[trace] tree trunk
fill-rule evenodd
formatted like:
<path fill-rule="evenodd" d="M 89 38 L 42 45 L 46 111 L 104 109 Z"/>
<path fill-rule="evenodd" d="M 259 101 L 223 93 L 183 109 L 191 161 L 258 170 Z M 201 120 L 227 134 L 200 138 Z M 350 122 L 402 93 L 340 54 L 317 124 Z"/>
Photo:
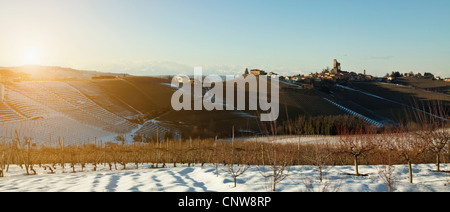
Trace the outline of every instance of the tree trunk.
<path fill-rule="evenodd" d="M 440 170 L 440 154 L 438 153 L 436 153 L 436 171 L 439 172 Z"/>
<path fill-rule="evenodd" d="M 277 175 L 276 174 L 277 170 L 276 172 L 276 168 L 274 165 L 273 170 L 273 187 L 272 191 L 275 192 L 276 190 L 276 183 L 277 185 L 276 179 L 277 181 L 276 177 Z"/>
<path fill-rule="evenodd" d="M 411 180 L 409 180 L 412 185 L 413 182 L 413 178 L 412 171 L 413 173 L 411 161 L 408 161 L 409 176 L 409 179 Z"/>
<path fill-rule="evenodd" d="M 359 176 L 358 163 L 358 156 L 356 155 L 355 154 L 354 159 L 355 171 L 355 175 L 358 176 Z"/>
<path fill-rule="evenodd" d="M 321 184 L 322 182 L 322 177 L 323 179 L 322 171 L 322 167 L 319 167 L 319 180 Z"/>

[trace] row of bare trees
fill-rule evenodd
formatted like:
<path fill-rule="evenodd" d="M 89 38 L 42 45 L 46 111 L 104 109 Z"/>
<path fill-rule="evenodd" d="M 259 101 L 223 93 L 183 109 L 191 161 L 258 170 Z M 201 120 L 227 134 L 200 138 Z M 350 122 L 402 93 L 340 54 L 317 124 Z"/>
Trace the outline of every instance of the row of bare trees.
<path fill-rule="evenodd" d="M 73 145 L 64 145 L 64 139 L 58 139 L 54 145 L 33 145 L 30 139 L 21 139 L 17 136 L 12 142 L 0 141 L 0 177 L 4 176 L 8 171 L 10 164 L 16 164 L 23 168 L 28 176 L 36 173 L 36 166 L 54 173 L 59 168 L 62 172 L 73 171 L 84 171 L 89 163 L 95 172 L 99 166 L 109 167 L 110 170 L 115 169 L 139 168 L 141 164 L 150 164 L 149 168 L 160 168 L 175 167 L 179 164 L 185 164 L 189 166 L 200 165 L 207 163 L 215 164 L 217 175 L 220 170 L 229 173 L 233 178 L 236 186 L 238 177 L 245 173 L 252 165 L 256 165 L 262 176 L 271 180 L 272 190 L 276 191 L 276 185 L 288 176 L 290 166 L 297 165 L 312 165 L 317 167 L 319 179 L 322 183 L 324 169 L 329 166 L 354 164 L 356 176 L 364 176 L 358 169 L 358 165 L 384 165 L 385 169 L 379 171 L 386 175 L 386 180 L 390 181 L 389 175 L 394 164 L 408 164 L 410 175 L 410 182 L 413 182 L 412 164 L 417 163 L 436 163 L 436 171 L 441 171 L 440 166 L 441 161 L 448 162 L 450 157 L 449 131 L 442 129 L 438 129 L 409 132 L 400 128 L 393 133 L 376 134 L 366 128 L 348 130 L 342 129 L 338 137 L 330 137 L 330 140 L 314 144 L 303 144 L 300 137 L 297 143 L 276 143 L 276 136 L 268 142 L 256 141 L 217 141 L 217 139 L 199 139 L 171 140 L 149 143 L 137 142 L 130 144 L 105 142 L 98 142 Z"/>
<path fill-rule="evenodd" d="M 413 181 L 412 164 L 416 162 L 421 163 L 434 161 L 436 165 L 436 171 L 441 171 L 440 166 L 441 160 L 448 160 L 449 152 L 450 132 L 444 128 L 438 129 L 424 129 L 419 131 L 411 132 L 405 130 L 401 128 L 397 128 L 395 132 L 387 134 L 372 134 L 369 130 L 365 131 L 361 130 L 351 131 L 347 131 L 339 136 L 339 150 L 346 154 L 352 156 L 355 168 L 355 175 L 360 175 L 358 168 L 360 157 L 364 155 L 372 155 L 374 161 L 371 163 L 391 165 L 390 164 L 408 163 L 410 183 L 414 182 Z"/>

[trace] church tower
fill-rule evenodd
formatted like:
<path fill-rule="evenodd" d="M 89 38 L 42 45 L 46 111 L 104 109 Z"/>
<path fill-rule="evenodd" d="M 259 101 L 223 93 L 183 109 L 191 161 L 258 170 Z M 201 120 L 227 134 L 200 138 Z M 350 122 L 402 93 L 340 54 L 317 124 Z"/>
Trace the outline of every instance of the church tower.
<path fill-rule="evenodd" d="M 339 74 L 337 73 L 341 72 L 341 64 L 336 60 L 338 59 L 334 59 L 333 69 L 331 71 L 332 74 Z"/>
<path fill-rule="evenodd" d="M 341 71 L 341 64 L 336 60 L 338 59 L 334 59 L 334 67 L 333 68 L 339 71 Z"/>

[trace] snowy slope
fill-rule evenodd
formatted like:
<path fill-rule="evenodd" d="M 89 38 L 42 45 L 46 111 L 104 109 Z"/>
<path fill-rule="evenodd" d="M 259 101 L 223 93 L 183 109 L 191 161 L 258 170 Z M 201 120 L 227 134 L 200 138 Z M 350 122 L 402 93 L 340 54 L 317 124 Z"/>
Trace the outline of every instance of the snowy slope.
<path fill-rule="evenodd" d="M 156 169 L 150 169 L 148 165 L 140 165 L 139 169 L 134 169 L 133 163 L 126 166 L 131 169 L 125 170 L 109 171 L 109 167 L 99 166 L 97 171 L 92 171 L 92 166 L 87 166 L 83 173 L 77 168 L 77 172 L 72 174 L 72 168 L 66 168 L 64 174 L 58 166 L 55 174 L 50 174 L 50 171 L 42 168 L 35 168 L 39 175 L 29 176 L 24 175 L 25 171 L 17 166 L 11 166 L 5 177 L 0 178 L 0 191 L 42 191 L 46 192 L 59 191 L 73 192 L 77 191 L 90 192 L 156 192 L 160 191 L 169 192 L 265 192 L 270 191 L 271 186 L 270 181 L 262 176 L 257 166 L 253 166 L 241 176 L 237 178 L 238 186 L 234 187 L 233 180 L 230 174 L 226 172 L 224 166 L 219 166 L 219 173 L 217 177 L 214 164 L 208 164 L 203 167 L 197 164 L 193 167 L 181 166 Z M 326 185 L 326 191 L 353 192 L 387 192 L 387 187 L 382 181 L 375 166 L 360 166 L 360 172 L 369 175 L 364 177 L 351 176 L 344 173 L 353 173 L 353 167 L 347 166 L 329 167 L 322 183 L 319 183 L 316 166 L 297 166 L 290 167 L 289 176 L 283 181 L 277 185 L 277 191 L 288 192 L 322 191 Z M 399 184 L 395 191 L 402 192 L 450 192 L 450 173 L 438 173 L 431 171 L 435 168 L 432 164 L 413 165 L 414 173 L 414 184 L 410 184 L 408 180 L 408 168 L 404 165 L 395 166 L 395 171 Z M 450 164 L 444 164 L 442 169 L 449 170 Z M 310 185 L 309 189 L 304 185 Z"/>

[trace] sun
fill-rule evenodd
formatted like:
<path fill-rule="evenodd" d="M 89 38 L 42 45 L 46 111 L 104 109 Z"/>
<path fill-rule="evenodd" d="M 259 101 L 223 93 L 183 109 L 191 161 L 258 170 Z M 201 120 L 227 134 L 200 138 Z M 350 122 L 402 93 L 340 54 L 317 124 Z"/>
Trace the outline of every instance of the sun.
<path fill-rule="evenodd" d="M 25 49 L 23 53 L 23 57 L 22 59 L 25 64 L 30 65 L 35 65 L 39 63 L 40 61 L 40 56 L 39 51 L 35 48 L 31 47 L 26 49 Z"/>

